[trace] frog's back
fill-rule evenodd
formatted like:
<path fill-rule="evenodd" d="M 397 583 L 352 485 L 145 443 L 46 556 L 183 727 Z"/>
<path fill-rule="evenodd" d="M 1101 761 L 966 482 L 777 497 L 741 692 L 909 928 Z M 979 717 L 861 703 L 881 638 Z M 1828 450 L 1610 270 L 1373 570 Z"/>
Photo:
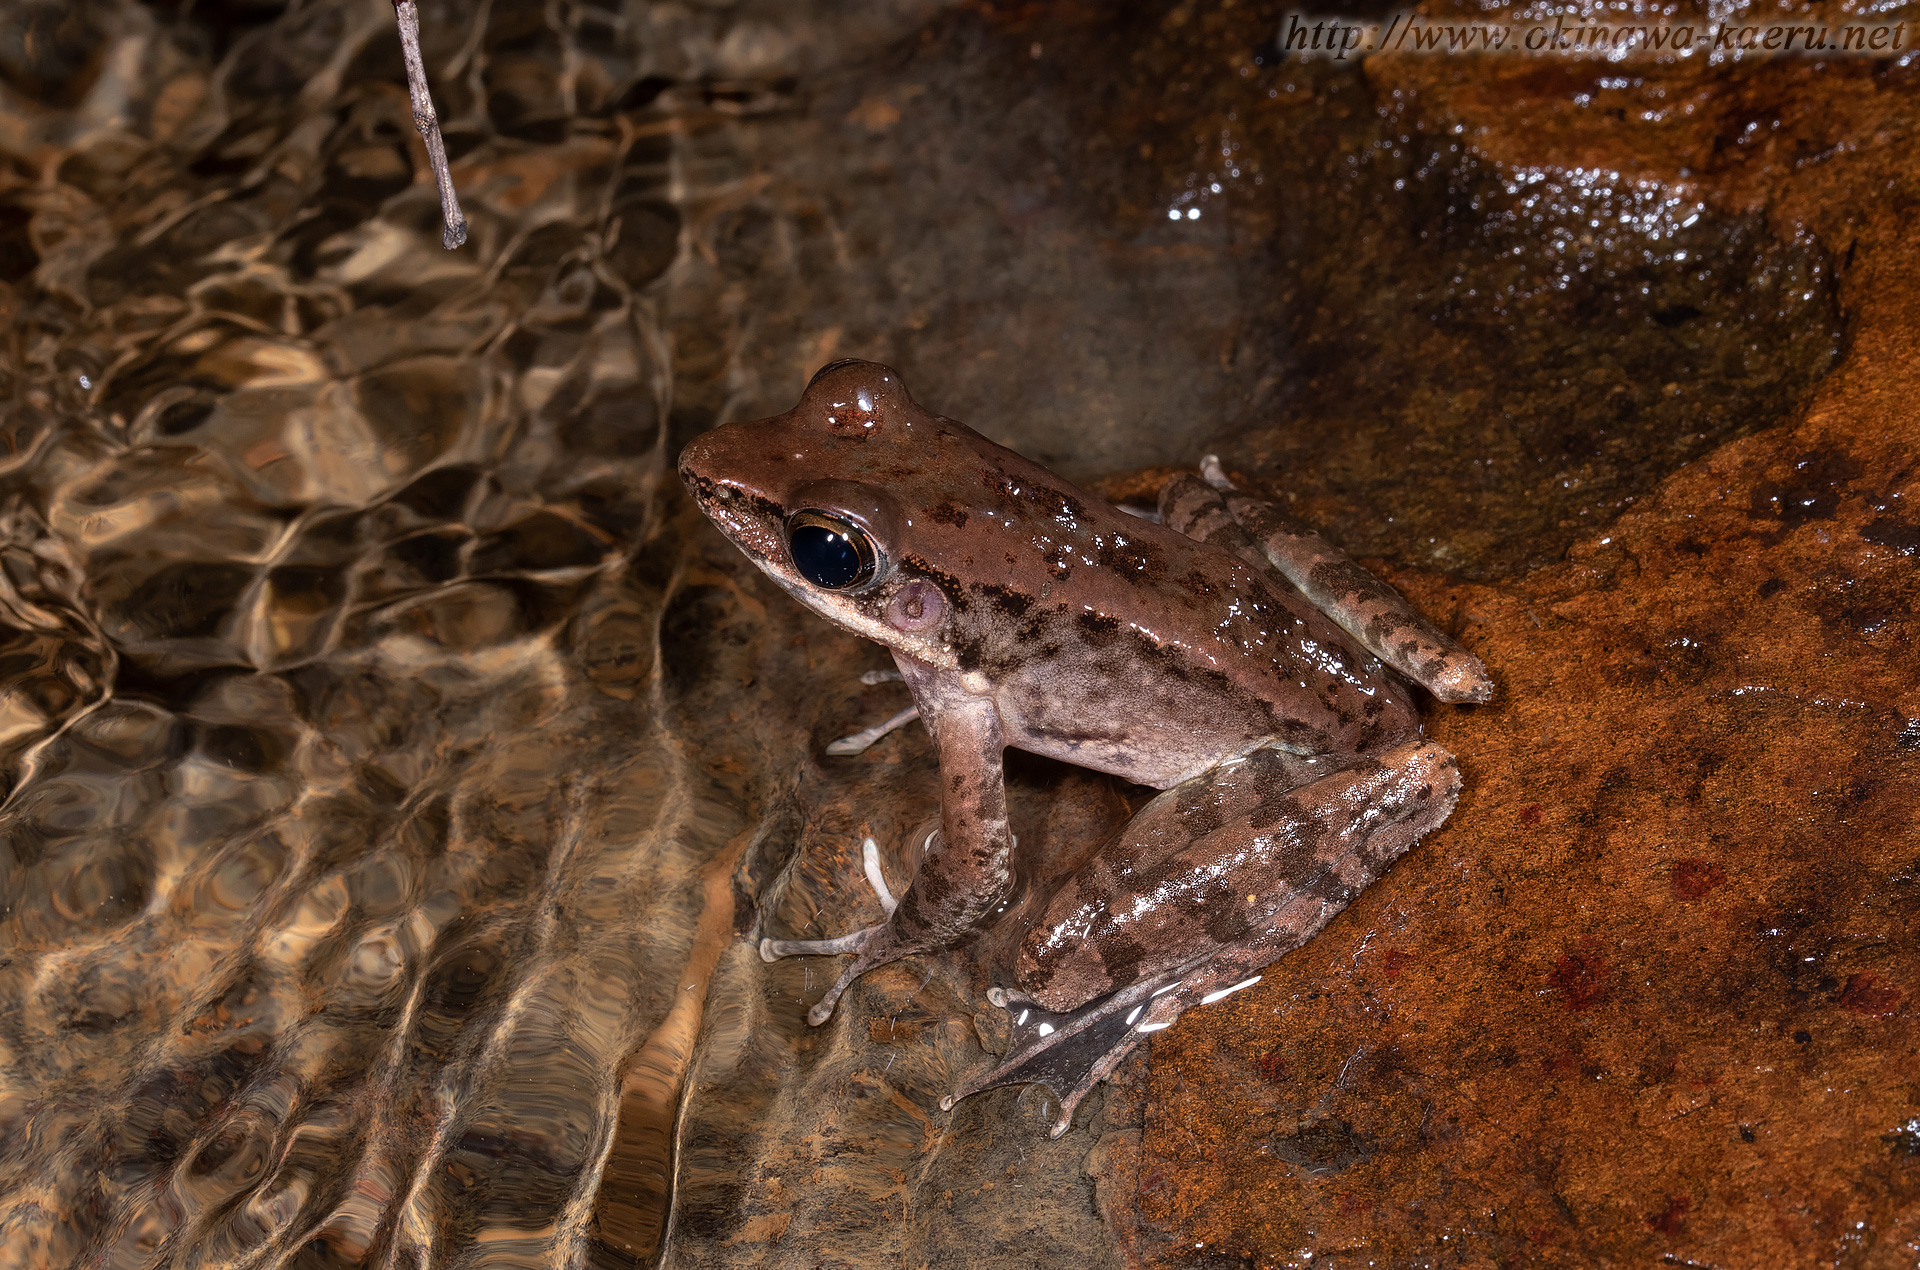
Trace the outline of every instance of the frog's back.
<path fill-rule="evenodd" d="M 1012 745 L 1163 787 L 1269 736 L 1303 753 L 1357 754 L 1415 730 L 1415 714 L 1404 689 L 1369 655 L 1276 575 L 1221 549 L 1127 514 L 1010 451 L 979 437 L 997 495 L 973 510 L 994 528 L 953 544 L 954 585 L 965 592 L 953 642 L 962 671 L 977 670 L 994 686 Z"/>

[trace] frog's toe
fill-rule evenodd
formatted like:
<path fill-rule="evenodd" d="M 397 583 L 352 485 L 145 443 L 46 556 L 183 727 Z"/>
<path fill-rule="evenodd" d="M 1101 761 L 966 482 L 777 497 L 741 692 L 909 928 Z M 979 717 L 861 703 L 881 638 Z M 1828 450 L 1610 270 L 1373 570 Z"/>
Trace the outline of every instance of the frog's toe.
<path fill-rule="evenodd" d="M 1441 661 L 1425 684 L 1438 700 L 1450 703 L 1485 703 L 1493 697 L 1493 684 L 1482 663 L 1462 648 Z"/>
<path fill-rule="evenodd" d="M 1162 995 L 1154 991 L 1156 981 L 1149 980 L 1062 1014 L 1051 1013 L 1000 989 L 998 1004 L 1015 1013 L 1012 1041 L 1003 1060 L 985 1074 L 963 1084 L 941 1100 L 942 1110 L 950 1110 L 961 1098 L 1003 1085 L 1036 1083 L 1045 1085 L 1059 1100 L 1059 1109 L 1048 1133 L 1056 1139 L 1066 1131 L 1079 1102 L 1127 1056 L 1142 1037 L 1169 1026 L 1180 1010 L 1177 995 Z"/>
<path fill-rule="evenodd" d="M 860 933 L 862 944 L 858 954 L 822 997 L 808 1012 L 807 1019 L 811 1026 L 819 1027 L 830 1019 L 838 1002 L 850 986 L 868 970 L 897 958 L 900 954 L 889 949 L 884 938 L 885 926 L 876 926 Z"/>
<path fill-rule="evenodd" d="M 873 927 L 839 937 L 815 940 L 784 940 L 764 938 L 760 941 L 759 952 L 764 961 L 773 962 L 786 957 L 799 956 L 835 955 L 858 952 L 878 927 Z"/>

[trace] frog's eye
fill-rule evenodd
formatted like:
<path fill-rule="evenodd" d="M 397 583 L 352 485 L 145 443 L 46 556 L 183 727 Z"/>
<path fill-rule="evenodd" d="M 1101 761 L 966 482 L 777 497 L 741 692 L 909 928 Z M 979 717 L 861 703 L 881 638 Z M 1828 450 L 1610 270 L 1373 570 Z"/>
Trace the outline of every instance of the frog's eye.
<path fill-rule="evenodd" d="M 802 576 L 816 585 L 835 590 L 847 590 L 871 581 L 878 570 L 878 554 L 872 539 L 863 529 L 844 519 L 820 511 L 804 510 L 790 516 L 787 523 L 788 545 L 793 563 Z"/>

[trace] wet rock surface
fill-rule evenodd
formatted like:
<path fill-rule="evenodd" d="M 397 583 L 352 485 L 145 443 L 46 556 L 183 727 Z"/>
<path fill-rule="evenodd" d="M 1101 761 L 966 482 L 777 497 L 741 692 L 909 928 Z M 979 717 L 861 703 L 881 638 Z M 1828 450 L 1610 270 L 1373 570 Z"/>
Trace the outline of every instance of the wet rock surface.
<path fill-rule="evenodd" d="M 1433 715 L 1431 733 L 1461 755 L 1469 787 L 1452 822 L 1266 984 L 1157 1046 L 1147 1084 L 1136 1229 L 1155 1264 L 1681 1264 L 1898 1265 L 1917 1246 L 1912 994 L 1919 977 L 1916 806 L 1915 560 L 1902 534 L 1920 475 L 1908 382 L 1915 314 L 1911 247 L 1899 210 L 1916 175 L 1899 145 L 1915 124 L 1906 68 L 1879 63 L 1593 67 L 1379 59 L 1367 63 L 1367 83 L 1422 135 L 1465 137 L 1507 192 L 1542 190 L 1544 220 L 1637 202 L 1715 216 L 1719 247 L 1741 254 L 1741 218 L 1832 262 L 1843 357 L 1800 398 L 1769 392 L 1776 427 L 1749 414 L 1707 454 L 1661 480 L 1554 563 L 1492 586 L 1399 576 L 1428 611 L 1449 615 L 1503 681 L 1492 706 Z M 1748 342 L 1800 306 L 1819 288 L 1791 297 L 1747 274 L 1726 331 Z M 1670 227 L 1646 254 L 1694 246 Z M 1690 429 L 1714 408 L 1703 401 L 1673 416 Z M 1684 399 L 1698 381 L 1673 370 Z"/>
<path fill-rule="evenodd" d="M 1275 61 L 1272 12 L 1165 4 L 1116 21 L 1069 8 L 422 7 L 423 41 L 473 239 L 446 254 L 386 3 L 374 3 L 17 5 L 0 20 L 0 622 L 0 866 L 0 1244 L 19 1265 L 261 1263 L 812 1265 L 1908 1265 L 1920 1244 L 1920 1108 L 1913 1002 L 1920 985 L 1920 687 L 1912 646 L 1920 564 L 1912 70 L 1896 62 Z M 822 1030 L 803 1022 L 833 963 L 759 961 L 754 938 L 842 933 L 876 918 L 857 847 L 872 832 L 898 888 L 902 847 L 936 809 L 935 760 L 916 727 L 851 760 L 823 748 L 904 704 L 878 650 L 810 618 L 752 571 L 684 502 L 670 474 L 678 444 L 716 422 L 785 410 L 818 364 L 852 354 L 893 362 L 925 403 L 1118 495 L 1206 448 L 1369 560 L 1485 659 L 1501 686 L 1490 706 L 1430 711 L 1428 732 L 1462 758 L 1468 788 L 1453 819 L 1256 988 L 1184 1017 L 1049 1141 L 1045 1090 L 997 1090 L 940 1113 L 938 1099 L 1005 1038 L 983 995 L 1007 938 L 869 975 Z M 1036 894 L 1143 798 L 1109 778 L 1015 757 L 1009 798 Z"/>

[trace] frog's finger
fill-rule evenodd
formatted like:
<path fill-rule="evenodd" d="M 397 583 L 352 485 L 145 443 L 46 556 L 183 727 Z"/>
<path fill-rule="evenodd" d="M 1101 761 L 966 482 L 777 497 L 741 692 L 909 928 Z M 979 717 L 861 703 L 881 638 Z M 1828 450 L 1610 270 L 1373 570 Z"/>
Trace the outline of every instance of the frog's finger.
<path fill-rule="evenodd" d="M 863 873 L 885 912 L 890 916 L 897 906 L 897 902 L 888 885 L 880 865 L 877 841 L 871 835 L 864 840 L 862 849 Z"/>
<path fill-rule="evenodd" d="M 1483 702 L 1491 699 L 1493 686 L 1480 660 L 1436 629 L 1391 587 L 1368 572 L 1342 550 L 1312 529 L 1284 517 L 1271 503 L 1235 491 L 1222 495 L 1227 510 L 1264 551 L 1266 558 L 1314 604 L 1380 659 L 1446 702 Z"/>
<path fill-rule="evenodd" d="M 814 940 L 784 940 L 764 938 L 760 941 L 759 952 L 762 959 L 769 962 L 792 956 L 836 955 L 860 951 L 878 927 L 870 927 L 844 936 Z"/>

